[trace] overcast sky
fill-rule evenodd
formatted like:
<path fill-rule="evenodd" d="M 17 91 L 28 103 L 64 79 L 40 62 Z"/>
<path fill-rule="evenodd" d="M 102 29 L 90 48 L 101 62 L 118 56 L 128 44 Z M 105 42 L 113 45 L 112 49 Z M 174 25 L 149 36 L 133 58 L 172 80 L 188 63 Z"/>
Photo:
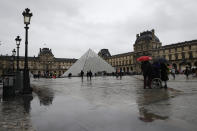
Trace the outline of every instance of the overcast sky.
<path fill-rule="evenodd" d="M 100 49 L 105 48 L 109 49 L 111 55 L 133 51 L 133 45 L 136 39 L 136 34 L 148 30 L 155 29 L 156 34 L 162 43 L 164 45 L 197 39 L 197 13 L 196 9 L 197 5 L 197 0 L 0 0 L 0 54 L 11 54 L 12 49 L 16 48 L 15 37 L 19 34 L 22 38 L 20 51 L 20 55 L 24 55 L 25 50 L 24 45 L 25 32 L 22 13 L 25 8 L 29 8 L 33 14 L 29 31 L 29 43 L 28 50 L 29 48 L 28 56 L 37 56 L 40 48 L 46 47 L 51 48 L 55 57 L 60 58 L 78 58 L 90 48 L 94 50 L 97 54 Z"/>

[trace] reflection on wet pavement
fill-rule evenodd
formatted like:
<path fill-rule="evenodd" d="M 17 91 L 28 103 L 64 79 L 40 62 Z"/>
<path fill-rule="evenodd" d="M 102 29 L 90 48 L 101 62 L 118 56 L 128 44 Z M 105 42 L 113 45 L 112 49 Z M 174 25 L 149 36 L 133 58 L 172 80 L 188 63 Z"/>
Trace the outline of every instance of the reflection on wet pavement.
<path fill-rule="evenodd" d="M 40 101 L 40 105 L 44 105 L 47 106 L 51 104 L 52 104 L 53 99 L 54 97 L 54 93 L 52 89 L 45 87 L 47 88 L 38 87 L 34 87 L 33 90 L 34 93 L 36 93 Z"/>
<path fill-rule="evenodd" d="M 2 98 L 2 100 L 0 104 L 0 130 L 3 131 L 8 131 L 6 130 L 13 131 L 19 131 L 24 130 L 24 131 L 28 130 L 29 131 L 33 131 L 33 128 L 31 122 L 29 113 L 30 111 L 30 103 L 33 97 L 30 95 L 21 97 L 17 96 L 14 98 Z"/>
<path fill-rule="evenodd" d="M 121 131 L 119 130 L 128 131 L 159 131 L 157 130 L 166 131 L 166 130 L 173 131 L 183 131 L 187 130 L 192 131 L 196 131 L 197 117 L 192 114 L 197 114 L 197 89 L 195 80 L 188 82 L 180 78 L 178 82 L 170 80 L 168 84 L 169 86 L 168 90 L 162 89 L 143 89 L 143 82 L 135 77 L 123 77 L 121 80 L 114 77 L 96 77 L 92 79 L 92 81 L 73 77 L 70 79 L 65 78 L 57 79 L 36 79 L 31 82 L 33 87 L 33 101 L 31 97 L 17 97 L 13 100 L 3 100 L 0 104 L 0 130 L 15 128 L 11 130 L 21 129 L 24 130 L 53 131 L 64 131 L 62 130 L 71 131 Z M 24 124 L 22 125 L 16 123 L 18 122 Z"/>
<path fill-rule="evenodd" d="M 140 115 L 139 119 L 145 122 L 153 122 L 153 121 L 158 119 L 163 120 L 169 119 L 168 118 L 168 116 L 162 116 L 154 114 L 155 113 L 148 112 L 148 110 L 143 107 L 144 108 L 139 108 L 139 111 Z"/>
<path fill-rule="evenodd" d="M 169 101 L 168 101 L 170 97 L 168 92 L 169 92 L 168 90 L 156 89 L 151 89 L 146 90 L 138 89 L 137 92 L 137 94 L 140 94 L 137 96 L 137 100 L 139 111 L 140 116 L 139 119 L 145 122 L 151 122 L 157 119 L 163 120 L 167 119 L 169 114 L 166 114 L 162 113 L 162 111 L 164 111 L 164 108 L 168 110 L 167 112 L 171 111 L 170 110 Z M 154 103 L 158 103 L 162 101 L 165 101 L 167 104 L 164 106 L 159 105 L 157 108 L 152 108 L 152 106 L 151 105 L 157 105 Z M 154 110 L 157 109 L 157 112 Z M 151 107 L 149 110 L 150 105 L 151 106 Z M 166 110 L 165 112 L 166 113 Z"/>

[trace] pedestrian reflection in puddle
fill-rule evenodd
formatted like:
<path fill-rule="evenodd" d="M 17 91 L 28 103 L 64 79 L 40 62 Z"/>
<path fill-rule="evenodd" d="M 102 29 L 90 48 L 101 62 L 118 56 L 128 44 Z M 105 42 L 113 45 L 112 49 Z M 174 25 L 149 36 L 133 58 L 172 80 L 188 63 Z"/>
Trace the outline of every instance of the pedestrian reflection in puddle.
<path fill-rule="evenodd" d="M 153 121 L 158 119 L 161 120 L 165 120 L 169 118 L 169 116 L 171 109 L 170 101 L 169 97 L 170 98 L 168 90 L 156 89 L 150 89 L 148 90 L 141 89 L 137 90 L 137 102 L 139 110 L 139 118 L 141 121 L 148 122 L 153 122 Z"/>
<path fill-rule="evenodd" d="M 52 105 L 52 102 L 54 98 L 54 91 L 52 89 L 44 87 L 42 88 L 34 87 L 34 89 L 33 89 L 36 94 L 37 94 L 40 101 L 40 105 L 49 106 L 51 103 Z"/>
<path fill-rule="evenodd" d="M 168 119 L 168 116 L 163 116 L 157 115 L 153 113 L 149 113 L 148 110 L 145 109 L 145 108 L 141 108 L 139 109 L 140 115 L 139 119 L 145 122 L 153 122 L 153 121 L 158 119 L 163 120 Z"/>

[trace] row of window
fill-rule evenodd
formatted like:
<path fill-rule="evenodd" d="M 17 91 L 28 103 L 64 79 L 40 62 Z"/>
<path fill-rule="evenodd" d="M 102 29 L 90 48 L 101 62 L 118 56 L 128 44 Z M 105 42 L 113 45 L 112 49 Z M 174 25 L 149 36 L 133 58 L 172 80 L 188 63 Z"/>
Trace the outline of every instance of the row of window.
<path fill-rule="evenodd" d="M 197 56 L 197 55 L 194 54 L 197 52 L 184 52 L 180 53 L 173 54 L 163 55 L 159 55 L 161 57 L 163 57 L 167 59 L 168 60 L 176 60 L 185 59 L 189 59 L 196 58 Z M 133 64 L 133 60 L 128 60 L 118 61 L 117 58 L 115 59 L 109 59 L 107 60 L 109 64 L 111 64 L 113 66 L 120 66 Z M 156 55 L 154 54 L 153 58 L 154 56 L 155 58 L 158 57 L 158 55 Z"/>
<path fill-rule="evenodd" d="M 168 60 L 174 60 L 187 59 L 191 59 L 197 56 L 193 55 L 196 54 L 191 52 L 187 53 L 183 52 L 181 53 L 172 54 L 166 55 L 160 55 L 160 57 L 163 57 L 167 59 Z M 156 54 L 154 57 L 158 57 Z"/>
<path fill-rule="evenodd" d="M 121 67 L 116 69 L 119 70 L 123 72 L 129 72 L 133 71 L 133 67 Z"/>
<path fill-rule="evenodd" d="M 143 45 L 139 45 L 135 47 L 136 52 L 137 51 L 150 49 L 152 48 L 147 45 L 149 44 L 145 44 Z"/>
<path fill-rule="evenodd" d="M 128 65 L 133 64 L 132 60 L 127 60 L 123 61 L 117 61 L 109 62 L 109 64 L 111 64 L 113 66 L 117 66 Z"/>
<path fill-rule="evenodd" d="M 49 71 L 49 73 L 55 74 L 59 75 L 60 73 L 60 75 L 65 73 L 65 71 Z M 42 74 L 46 73 L 46 71 L 42 71 L 38 70 L 40 71 L 29 71 L 33 74 Z"/>
<path fill-rule="evenodd" d="M 197 46 L 193 45 L 194 46 L 189 45 L 191 46 L 179 47 L 168 49 L 159 50 L 153 53 L 155 54 L 159 54 L 172 53 L 186 51 L 187 52 L 192 50 L 196 50 L 197 48 Z"/>
<path fill-rule="evenodd" d="M 31 62 L 28 62 L 28 67 L 33 69 L 34 68 L 46 68 L 47 65 L 48 68 L 52 68 L 57 69 L 57 68 L 61 69 L 65 69 L 69 68 L 72 64 L 73 63 L 66 63 L 64 64 L 60 63 L 48 64 L 43 64 Z M 12 65 L 12 61 L 3 61 L 1 65 L 3 68 L 6 68 L 7 65 L 10 65 L 10 62 Z M 19 66 L 20 68 L 24 68 L 24 62 L 23 61 L 19 61 Z M 14 64 L 16 68 L 16 60 L 14 63 Z"/>

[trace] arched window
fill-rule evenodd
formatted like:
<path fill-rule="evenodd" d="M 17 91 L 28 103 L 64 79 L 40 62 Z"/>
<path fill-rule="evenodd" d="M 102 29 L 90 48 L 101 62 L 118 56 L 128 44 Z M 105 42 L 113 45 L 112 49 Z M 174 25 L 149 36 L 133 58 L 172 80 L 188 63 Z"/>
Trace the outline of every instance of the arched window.
<path fill-rule="evenodd" d="M 127 67 L 127 72 L 129 72 L 129 67 Z"/>

